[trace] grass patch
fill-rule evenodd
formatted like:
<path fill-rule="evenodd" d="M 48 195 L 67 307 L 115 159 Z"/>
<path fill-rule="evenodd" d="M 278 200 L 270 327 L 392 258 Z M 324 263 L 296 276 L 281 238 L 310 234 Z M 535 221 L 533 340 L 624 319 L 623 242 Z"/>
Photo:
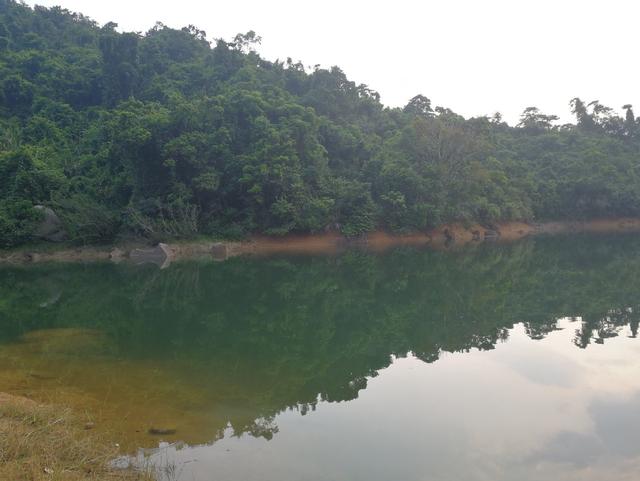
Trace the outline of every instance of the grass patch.
<path fill-rule="evenodd" d="M 96 434 L 83 423 L 78 420 L 69 409 L 39 404 L 30 400 L 0 393 L 0 479 L 15 481 L 152 481 L 150 473 L 131 470 L 123 470 L 112 467 L 108 464 L 120 454 L 117 446 Z"/>

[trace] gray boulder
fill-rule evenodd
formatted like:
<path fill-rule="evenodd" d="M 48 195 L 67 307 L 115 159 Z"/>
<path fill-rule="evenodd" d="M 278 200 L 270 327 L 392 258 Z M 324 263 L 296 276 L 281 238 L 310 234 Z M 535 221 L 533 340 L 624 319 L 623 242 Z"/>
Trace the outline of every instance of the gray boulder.
<path fill-rule="evenodd" d="M 486 229 L 484 235 L 485 240 L 497 240 L 500 236 L 500 235 L 499 231 L 490 229 Z"/>
<path fill-rule="evenodd" d="M 227 244 L 220 242 L 214 243 L 211 247 L 211 255 L 215 261 L 225 261 L 228 257 L 228 248 Z"/>
<path fill-rule="evenodd" d="M 169 267 L 173 254 L 170 247 L 166 244 L 161 243 L 156 246 L 149 248 L 134 249 L 129 254 L 129 258 L 136 264 L 146 264 L 148 263 L 155 264 L 162 268 Z"/>
<path fill-rule="evenodd" d="M 60 242 L 66 239 L 67 235 L 63 227 L 61 220 L 51 208 L 41 205 L 37 205 L 33 207 L 43 215 L 39 223 L 34 230 L 34 236 L 37 238 L 53 242 Z"/>
<path fill-rule="evenodd" d="M 110 251 L 109 255 L 109 259 L 113 262 L 115 263 L 119 263 L 124 259 L 125 255 L 125 252 L 120 249 L 121 248 L 115 247 Z"/>

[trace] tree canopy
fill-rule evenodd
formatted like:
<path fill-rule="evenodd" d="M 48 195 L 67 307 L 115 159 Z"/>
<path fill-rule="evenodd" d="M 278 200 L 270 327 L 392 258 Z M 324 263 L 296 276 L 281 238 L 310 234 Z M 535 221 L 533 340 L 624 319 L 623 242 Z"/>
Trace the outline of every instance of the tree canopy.
<path fill-rule="evenodd" d="M 349 80 L 340 67 L 309 69 L 291 59 L 268 61 L 255 52 L 261 38 L 252 30 L 231 40 L 213 39 L 193 25 L 177 30 L 158 23 L 144 34 L 117 31 L 115 22 L 101 26 L 85 16 L 59 8 L 29 7 L 13 0 L 0 0 L 0 246 L 18 245 L 30 238 L 37 215 L 32 206 L 49 205 L 61 216 L 71 241 L 107 242 L 124 235 L 146 236 L 154 240 L 203 234 L 230 238 L 256 233 L 277 235 L 338 229 L 351 237 L 376 229 L 403 231 L 426 229 L 445 222 L 530 220 L 640 215 L 640 121 L 629 104 L 622 106 L 624 117 L 596 101 L 570 100 L 577 124 L 556 125 L 557 117 L 529 106 L 516 127 L 508 126 L 499 115 L 467 119 L 419 94 L 403 108 L 384 107 L 377 92 Z"/>

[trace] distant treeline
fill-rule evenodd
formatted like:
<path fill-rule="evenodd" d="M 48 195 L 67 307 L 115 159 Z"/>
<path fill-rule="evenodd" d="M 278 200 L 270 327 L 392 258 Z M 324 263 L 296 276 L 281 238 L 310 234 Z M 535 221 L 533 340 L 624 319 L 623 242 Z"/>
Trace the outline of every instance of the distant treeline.
<path fill-rule="evenodd" d="M 555 125 L 556 117 L 527 107 L 517 127 L 508 126 L 499 116 L 466 119 L 418 94 L 403 108 L 384 108 L 377 92 L 348 80 L 340 68 L 308 70 L 299 61 L 266 61 L 254 51 L 260 39 L 254 32 L 237 35 L 232 41 L 212 40 L 194 25 L 176 31 L 159 23 L 145 34 L 117 32 L 114 22 L 101 26 L 86 17 L 58 8 L 30 7 L 12 0 L 0 0 L 0 246 L 15 246 L 30 239 L 40 214 L 33 205 L 48 205 L 60 216 L 72 241 L 109 242 L 119 236 L 144 236 L 153 240 L 202 234 L 234 238 L 257 232 L 276 235 L 337 229 L 352 237 L 378 228 L 393 231 L 416 231 L 453 221 L 491 223 L 498 221 L 640 215 L 640 121 L 626 104 L 624 118 L 599 103 L 573 99 L 570 104 L 577 124 Z"/>

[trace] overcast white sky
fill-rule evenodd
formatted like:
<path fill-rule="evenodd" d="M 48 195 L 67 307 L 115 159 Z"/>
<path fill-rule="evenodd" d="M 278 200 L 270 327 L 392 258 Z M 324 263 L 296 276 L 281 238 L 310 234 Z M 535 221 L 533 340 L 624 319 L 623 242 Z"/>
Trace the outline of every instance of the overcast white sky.
<path fill-rule="evenodd" d="M 173 0 L 35 0 L 26 3 L 49 6 L 58 5 L 83 13 L 102 23 L 114 20 L 122 30 L 147 31 L 157 20 L 175 28 L 193 24 L 206 31 L 210 38 L 232 38 L 236 33 L 254 30 L 264 39 L 258 51 L 267 59 L 291 57 L 307 65 L 340 66 L 353 81 L 366 84 L 380 93 L 385 105 L 402 106 L 417 92 L 429 96 L 434 104 L 448 107 L 467 117 L 501 112 L 510 123 L 517 122 L 520 113 L 526 106 L 538 106 L 543 112 L 559 115 L 563 121 L 572 120 L 567 102 L 576 95 L 588 101 L 597 99 L 617 110 L 625 103 L 636 104 L 636 114 L 640 113 L 640 64 L 638 60 L 640 4 L 637 0 L 396 0 L 392 1 L 328 0 L 309 2 L 302 0 L 227 0 L 223 1 Z"/>

